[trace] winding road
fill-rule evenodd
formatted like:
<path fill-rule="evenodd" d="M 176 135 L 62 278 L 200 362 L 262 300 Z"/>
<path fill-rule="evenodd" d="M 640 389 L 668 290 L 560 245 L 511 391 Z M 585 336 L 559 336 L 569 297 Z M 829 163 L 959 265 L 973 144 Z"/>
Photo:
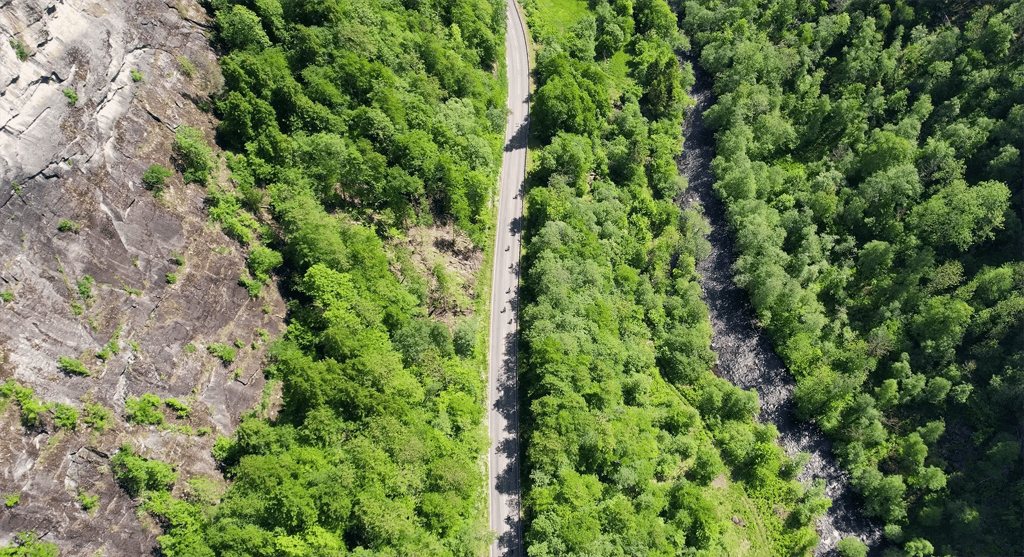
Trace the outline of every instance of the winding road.
<path fill-rule="evenodd" d="M 523 557 L 522 543 L 517 372 L 519 266 L 528 129 L 529 95 L 529 62 L 524 23 L 515 0 L 507 0 L 507 62 L 509 115 L 500 181 L 494 261 L 493 265 L 488 380 L 488 431 L 492 442 L 488 457 L 490 528 L 497 536 L 490 550 L 490 557 Z"/>

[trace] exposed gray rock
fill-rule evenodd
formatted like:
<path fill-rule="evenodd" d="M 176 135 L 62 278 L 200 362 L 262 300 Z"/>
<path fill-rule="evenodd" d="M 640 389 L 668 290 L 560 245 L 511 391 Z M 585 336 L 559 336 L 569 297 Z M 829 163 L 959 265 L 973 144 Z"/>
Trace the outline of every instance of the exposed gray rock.
<path fill-rule="evenodd" d="M 141 555 L 153 550 L 158 529 L 137 517 L 134 503 L 114 483 L 106 463 L 122 443 L 130 442 L 148 456 L 175 463 L 183 479 L 196 474 L 218 476 L 209 449 L 218 433 L 230 434 L 242 413 L 259 403 L 264 385 L 260 371 L 264 348 L 250 349 L 258 326 L 279 335 L 285 307 L 273 289 L 254 301 L 236 282 L 244 266 L 244 249 L 205 221 L 203 189 L 172 176 L 161 201 L 142 186 L 140 177 L 151 163 L 171 167 L 172 130 L 183 123 L 206 131 L 210 141 L 215 121 L 192 102 L 218 89 L 222 82 L 206 33 L 210 22 L 194 0 L 168 2 L 153 0 L 18 0 L 0 4 L 0 170 L 0 291 L 12 290 L 15 300 L 0 304 L 0 382 L 11 379 L 34 389 L 37 399 L 82 407 L 84 399 L 99 402 L 114 410 L 116 425 L 101 435 L 81 426 L 77 432 L 59 431 L 47 415 L 40 427 L 24 428 L 15 403 L 0 412 L 0 494 L 22 493 L 20 504 L 0 513 L 0 545 L 29 528 L 61 547 L 64 555 Z M 146 393 L 189 400 L 194 410 L 186 420 L 168 419 L 174 425 L 211 428 L 216 434 L 202 437 L 124 423 L 125 398 Z M 229 369 L 205 351 L 208 342 L 233 343 L 237 338 L 246 346 Z M 91 377 L 68 376 L 55 364 L 60 356 L 79 357 L 91 371 Z M 79 489 L 101 496 L 95 517 L 89 517 L 76 499 Z M 120 351 L 105 362 L 95 356 L 120 327 Z M 81 299 L 76 282 L 87 274 L 95 280 L 90 300 Z M 25 44 L 29 57 L 21 62 L 7 42 L 12 38 Z M 81 224 L 79 232 L 58 232 L 62 218 Z M 180 269 L 171 260 L 172 249 L 182 254 L 187 264 Z M 72 107 L 62 91 L 72 87 L 79 98 Z M 182 71 L 181 56 L 196 68 L 191 76 Z M 168 272 L 179 274 L 175 285 L 165 283 Z M 132 81 L 132 68 L 142 72 L 144 81 Z"/>

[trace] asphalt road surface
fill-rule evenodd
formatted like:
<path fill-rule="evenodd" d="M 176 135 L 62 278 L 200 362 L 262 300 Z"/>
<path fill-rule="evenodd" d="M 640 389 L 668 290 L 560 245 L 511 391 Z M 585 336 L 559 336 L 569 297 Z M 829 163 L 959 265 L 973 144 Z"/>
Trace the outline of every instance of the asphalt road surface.
<path fill-rule="evenodd" d="M 523 557 L 519 464 L 517 370 L 519 260 L 520 254 L 529 106 L 529 63 L 524 24 L 515 0 L 507 0 L 507 61 L 509 86 L 508 101 L 510 111 L 501 174 L 492 287 L 488 383 L 488 429 L 492 444 L 489 453 L 489 503 L 490 529 L 498 535 L 490 551 L 490 557 Z"/>

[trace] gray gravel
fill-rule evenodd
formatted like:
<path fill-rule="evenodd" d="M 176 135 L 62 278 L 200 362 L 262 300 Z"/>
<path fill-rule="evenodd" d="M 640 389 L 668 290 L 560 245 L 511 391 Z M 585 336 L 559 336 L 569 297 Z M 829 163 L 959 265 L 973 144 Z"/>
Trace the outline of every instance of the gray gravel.
<path fill-rule="evenodd" d="M 684 151 L 678 162 L 680 171 L 687 177 L 689 186 L 680 201 L 682 207 L 700 206 L 712 230 L 707 237 L 711 245 L 710 255 L 696 266 L 702 280 L 704 300 L 708 306 L 713 330 L 712 347 L 718 358 L 718 374 L 744 389 L 755 389 L 759 396 L 761 412 L 758 420 L 775 424 L 780 433 L 779 443 L 790 456 L 805 451 L 812 456 L 798 479 L 808 484 L 819 477 L 826 481 L 826 493 L 833 501 L 832 506 L 817 523 L 821 541 L 815 551 L 816 556 L 838 556 L 835 546 L 843 537 L 856 536 L 872 548 L 871 555 L 880 555 L 882 524 L 865 518 L 859 513 L 862 499 L 849 489 L 849 476 L 836 462 L 830 442 L 816 425 L 797 419 L 792 394 L 795 382 L 759 324 L 747 293 L 733 283 L 733 268 L 735 261 L 733 233 L 728 224 L 724 206 L 712 191 L 714 179 L 709 166 L 715 155 L 713 133 L 703 125 L 702 113 L 715 102 L 710 76 L 700 68 L 692 54 L 682 58 L 694 66 L 696 81 L 689 94 L 698 103 L 690 111 L 684 123 Z"/>

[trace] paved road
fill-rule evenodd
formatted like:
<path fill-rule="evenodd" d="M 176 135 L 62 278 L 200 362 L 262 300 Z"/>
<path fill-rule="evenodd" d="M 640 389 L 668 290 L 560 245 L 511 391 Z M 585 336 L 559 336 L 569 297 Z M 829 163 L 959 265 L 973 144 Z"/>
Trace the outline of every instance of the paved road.
<path fill-rule="evenodd" d="M 508 11 L 507 42 L 507 56 L 510 114 L 506 130 L 506 140 L 501 175 L 492 287 L 488 385 L 488 428 L 492 443 L 489 453 L 489 496 L 490 528 L 498 535 L 490 551 L 490 557 L 523 557 L 520 499 L 517 372 L 517 336 L 519 263 L 523 206 L 522 201 L 525 173 L 528 128 L 529 64 L 523 20 L 514 0 L 507 0 Z"/>

